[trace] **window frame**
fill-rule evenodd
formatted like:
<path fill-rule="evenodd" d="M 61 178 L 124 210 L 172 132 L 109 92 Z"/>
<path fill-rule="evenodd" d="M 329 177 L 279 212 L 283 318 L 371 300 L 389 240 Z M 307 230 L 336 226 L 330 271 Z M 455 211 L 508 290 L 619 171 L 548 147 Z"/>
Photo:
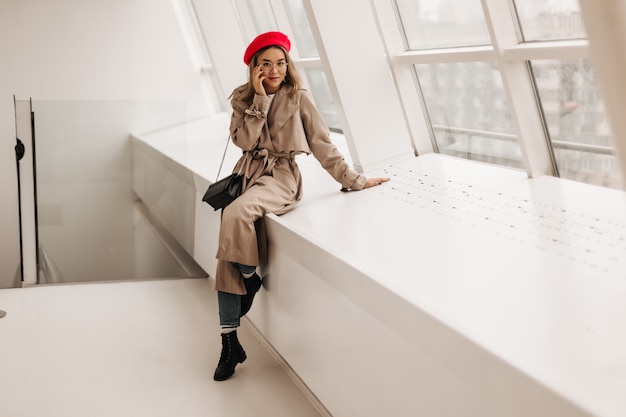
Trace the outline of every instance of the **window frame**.
<path fill-rule="evenodd" d="M 538 92 L 530 66 L 532 60 L 590 58 L 590 47 L 587 39 L 556 40 L 523 42 L 513 0 L 480 0 L 492 44 L 484 46 L 407 51 L 401 31 L 400 19 L 393 0 L 344 0 L 339 4 L 302 0 L 318 52 L 318 57 L 300 58 L 297 42 L 293 42 L 291 56 L 300 69 L 318 68 L 324 71 L 350 153 L 357 169 L 362 171 L 388 164 L 407 155 L 407 146 L 413 156 L 437 151 L 434 132 L 429 120 L 414 66 L 421 64 L 492 61 L 498 66 L 501 79 L 521 153 L 523 166 L 529 177 L 545 175 L 558 176 L 558 168 Z M 204 72 L 214 72 L 221 88 L 227 90 L 245 81 L 246 71 L 241 62 L 241 53 L 251 38 L 258 33 L 248 7 L 249 0 L 213 3 L 206 0 L 188 0 L 196 3 L 205 2 L 203 14 L 212 14 L 207 22 L 219 27 L 203 34 L 216 65 L 205 64 Z M 266 0 L 278 29 L 295 39 L 287 0 Z M 241 35 L 225 46 L 211 40 L 232 32 L 237 27 Z M 370 122 L 377 117 L 384 121 L 385 129 Z M 349 14 L 351 30 L 345 31 L 345 18 Z M 302 71 L 304 82 L 308 86 L 307 71 Z M 372 108 L 377 106 L 381 109 L 380 115 Z M 380 137 L 385 139 L 384 146 L 380 144 Z M 382 57 L 377 48 L 382 48 Z"/>
<path fill-rule="evenodd" d="M 480 61 L 495 61 L 498 65 L 522 155 L 524 166 L 529 177 L 548 175 L 558 176 L 558 170 L 551 141 L 543 117 L 541 106 L 529 65 L 532 60 L 551 59 L 589 58 L 589 42 L 584 39 L 522 42 L 513 1 L 482 0 L 481 3 L 493 45 L 467 47 L 406 51 L 400 30 L 401 26 L 393 0 L 372 0 L 381 22 L 379 26 L 391 57 L 391 66 L 398 84 L 398 93 L 402 98 L 406 114 L 418 115 L 425 123 L 409 123 L 414 148 L 421 154 L 436 149 L 433 132 L 429 127 L 427 114 L 415 76 L 409 73 L 414 64 L 453 63 Z"/>

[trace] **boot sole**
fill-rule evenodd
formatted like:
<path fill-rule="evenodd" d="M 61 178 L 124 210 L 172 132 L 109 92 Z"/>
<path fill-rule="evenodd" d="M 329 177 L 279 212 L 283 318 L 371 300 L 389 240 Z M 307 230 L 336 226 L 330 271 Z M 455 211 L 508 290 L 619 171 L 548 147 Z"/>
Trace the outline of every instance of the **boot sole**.
<path fill-rule="evenodd" d="M 215 376 L 214 374 L 214 380 L 217 381 L 223 381 L 228 379 L 232 376 L 233 376 L 235 372 L 235 368 L 233 368 L 233 372 L 227 375 L 219 376 Z M 242 355 L 238 361 L 237 364 L 242 364 L 247 358 L 245 351 L 244 351 Z"/>

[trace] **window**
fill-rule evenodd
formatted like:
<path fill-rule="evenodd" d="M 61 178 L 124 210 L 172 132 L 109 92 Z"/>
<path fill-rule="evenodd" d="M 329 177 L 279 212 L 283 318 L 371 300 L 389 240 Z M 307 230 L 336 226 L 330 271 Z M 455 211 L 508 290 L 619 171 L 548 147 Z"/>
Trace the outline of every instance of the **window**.
<path fill-rule="evenodd" d="M 497 65 L 491 62 L 470 62 L 464 63 L 417 64 L 415 68 L 425 102 L 439 152 L 468 159 L 510 166 L 523 169 L 520 152 L 505 97 Z"/>
<path fill-rule="evenodd" d="M 484 62 L 484 56 L 467 56 L 466 62 L 449 62 L 428 58 L 429 63 L 418 63 L 429 55 L 416 55 L 414 66 L 419 93 L 422 97 L 426 113 L 431 125 L 435 149 L 442 153 L 485 162 L 523 169 L 521 154 L 497 63 L 493 60 Z M 406 50 L 430 49 L 434 53 L 433 48 L 463 48 L 490 45 L 491 42 L 480 0 L 396 0 Z M 436 52 L 444 56 L 447 49 L 442 49 Z"/>
<path fill-rule="evenodd" d="M 480 0 L 397 0 L 396 3 L 409 50 L 415 50 L 467 46 L 485 45 L 491 43 L 487 26 L 482 11 Z"/>
<path fill-rule="evenodd" d="M 522 32 L 523 39 L 526 41 L 541 41 L 569 39 L 580 39 L 585 38 L 585 34 L 581 16 L 577 0 L 515 0 L 515 5 Z"/>
<path fill-rule="evenodd" d="M 247 0 L 247 4 L 257 33 L 261 33 L 276 30 L 276 23 L 271 12 L 271 7 L 268 0 Z"/>
<path fill-rule="evenodd" d="M 305 68 L 304 74 L 308 81 L 309 87 L 316 103 L 316 106 L 322 115 L 331 130 L 337 132 L 341 132 L 340 122 L 333 98 L 330 92 L 325 74 L 322 68 L 316 67 L 312 68 Z"/>
<path fill-rule="evenodd" d="M 292 27 L 294 31 L 301 58 L 319 58 L 319 54 L 316 47 L 314 38 L 301 0 L 287 0 L 287 9 Z"/>
<path fill-rule="evenodd" d="M 408 117 L 422 117 L 430 127 L 432 147 L 435 151 L 464 158 L 527 170 L 537 161 L 544 161 L 538 174 L 549 173 L 578 181 L 620 189 L 622 181 L 611 134 L 588 55 L 588 46 L 577 0 L 400 0 L 394 0 L 397 27 L 405 52 L 392 62 L 406 108 L 416 108 L 407 104 L 407 91 L 414 91 L 421 103 L 421 113 L 410 112 Z M 380 24 L 389 44 L 397 37 L 388 26 Z M 407 67 L 414 71 L 412 86 L 406 77 L 397 76 Z M 414 132 L 413 137 L 420 141 L 423 136 Z"/>
<path fill-rule="evenodd" d="M 176 0 L 173 4 L 192 60 L 201 74 L 201 81 L 205 96 L 211 112 L 217 112 L 226 110 L 225 102 L 219 98 L 223 96 L 222 91 L 213 67 L 208 49 L 203 37 L 201 25 L 194 5 L 192 0 Z"/>
<path fill-rule="evenodd" d="M 319 55 L 302 0 L 287 0 L 286 4 L 291 26 L 293 29 L 298 47 L 300 58 L 308 58 L 307 65 L 299 65 L 299 69 L 301 74 L 306 81 L 317 106 L 330 129 L 336 132 L 342 132 L 338 115 L 325 73 L 322 67 Z"/>
<path fill-rule="evenodd" d="M 619 188 L 621 182 L 620 167 L 614 154 L 611 133 L 606 117 L 602 100 L 598 92 L 591 62 L 586 59 L 572 59 L 570 60 L 536 60 L 531 63 L 532 69 L 554 153 L 561 177 L 604 186 Z"/>

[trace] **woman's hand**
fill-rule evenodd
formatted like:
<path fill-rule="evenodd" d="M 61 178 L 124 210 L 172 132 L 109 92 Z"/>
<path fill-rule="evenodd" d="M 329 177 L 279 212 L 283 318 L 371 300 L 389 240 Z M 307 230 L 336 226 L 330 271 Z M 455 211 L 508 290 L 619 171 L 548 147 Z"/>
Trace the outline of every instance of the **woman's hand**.
<path fill-rule="evenodd" d="M 368 178 L 365 183 L 364 188 L 368 188 L 380 185 L 384 182 L 387 182 L 391 179 L 382 177 L 377 177 L 379 178 Z"/>
<path fill-rule="evenodd" d="M 257 95 L 263 96 L 267 96 L 263 83 L 265 79 L 265 72 L 263 72 L 260 65 L 258 65 L 253 69 L 252 79 L 252 83 L 254 88 Z"/>

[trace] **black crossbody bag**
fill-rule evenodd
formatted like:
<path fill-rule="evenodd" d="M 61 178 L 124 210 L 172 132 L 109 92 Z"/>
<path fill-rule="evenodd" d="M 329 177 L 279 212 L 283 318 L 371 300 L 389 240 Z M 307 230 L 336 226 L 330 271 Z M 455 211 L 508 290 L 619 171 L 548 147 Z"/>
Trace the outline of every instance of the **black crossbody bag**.
<path fill-rule="evenodd" d="M 223 208 L 227 206 L 238 197 L 240 196 L 243 184 L 243 176 L 239 173 L 233 173 L 226 177 L 220 180 L 218 180 L 226 154 L 230 138 L 228 139 L 215 182 L 210 185 L 203 196 L 202 200 L 210 205 L 215 211 Z"/>

